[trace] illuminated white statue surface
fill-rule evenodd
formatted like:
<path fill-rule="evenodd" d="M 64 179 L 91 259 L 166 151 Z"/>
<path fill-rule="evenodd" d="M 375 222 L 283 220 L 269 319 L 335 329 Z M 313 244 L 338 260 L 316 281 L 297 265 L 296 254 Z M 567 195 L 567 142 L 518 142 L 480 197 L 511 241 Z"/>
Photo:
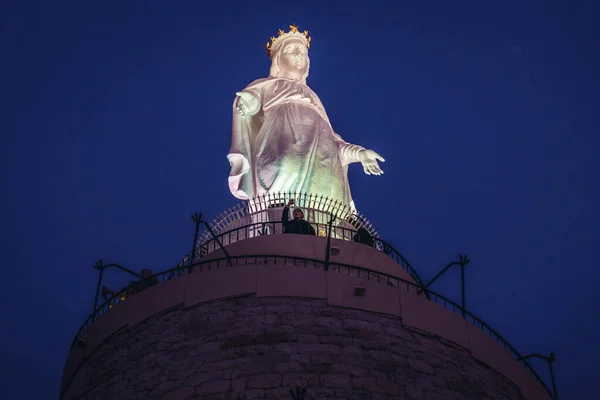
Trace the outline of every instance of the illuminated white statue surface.
<path fill-rule="evenodd" d="M 268 54 L 272 60 L 269 77 L 256 80 L 238 93 L 233 106 L 232 142 L 228 157 L 231 167 L 229 178 L 229 187 L 234 196 L 243 200 L 257 196 L 281 192 L 310 193 L 334 199 L 354 208 L 348 181 L 348 164 L 361 161 L 365 174 L 378 175 L 383 173 L 376 160 L 386 161 L 374 151 L 344 141 L 333 129 L 320 99 L 306 84 L 310 64 L 308 53 L 310 38 L 307 31 L 301 32 L 292 24 L 288 33 L 280 30 L 278 38 L 271 38 L 271 42 L 266 45 Z"/>

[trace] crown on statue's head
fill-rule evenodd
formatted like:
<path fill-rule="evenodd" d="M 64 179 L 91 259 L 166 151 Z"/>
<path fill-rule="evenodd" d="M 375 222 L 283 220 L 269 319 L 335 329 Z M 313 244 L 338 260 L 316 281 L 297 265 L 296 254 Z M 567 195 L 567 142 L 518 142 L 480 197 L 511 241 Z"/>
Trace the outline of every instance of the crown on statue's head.
<path fill-rule="evenodd" d="M 303 40 L 306 44 L 307 49 L 310 48 L 311 37 L 308 36 L 308 31 L 306 30 L 301 33 L 296 25 L 292 24 L 293 25 L 289 25 L 290 29 L 287 33 L 280 29 L 279 28 L 278 37 L 271 37 L 269 42 L 267 42 L 265 46 L 267 50 L 267 54 L 271 60 L 275 52 L 275 48 L 279 46 L 284 40 L 291 38 L 299 38 Z"/>

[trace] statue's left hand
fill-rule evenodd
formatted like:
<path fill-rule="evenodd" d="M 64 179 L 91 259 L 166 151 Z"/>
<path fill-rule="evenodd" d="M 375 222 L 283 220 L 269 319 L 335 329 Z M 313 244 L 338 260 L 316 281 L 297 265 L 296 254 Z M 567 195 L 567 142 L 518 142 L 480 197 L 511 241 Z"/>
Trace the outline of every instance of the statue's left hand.
<path fill-rule="evenodd" d="M 364 149 L 359 154 L 359 159 L 363 166 L 364 172 L 368 175 L 379 175 L 383 174 L 383 172 L 379 165 L 377 161 L 385 162 L 385 159 L 373 150 L 368 150 Z"/>

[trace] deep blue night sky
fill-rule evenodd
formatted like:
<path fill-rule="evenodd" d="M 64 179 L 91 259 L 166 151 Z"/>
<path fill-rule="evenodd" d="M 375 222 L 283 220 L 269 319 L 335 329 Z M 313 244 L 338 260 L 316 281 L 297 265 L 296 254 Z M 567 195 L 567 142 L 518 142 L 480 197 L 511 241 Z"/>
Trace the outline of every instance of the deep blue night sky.
<path fill-rule="evenodd" d="M 594 398 L 599 392 L 596 381 L 600 351 L 595 327 L 600 314 L 596 292 L 599 275 L 596 254 L 600 237 L 598 135 L 598 94 L 600 87 L 598 5 L 590 1 L 557 2 L 535 1 L 351 1 L 320 1 L 292 2 L 221 2 L 173 1 L 45 2 L 15 1 L 0 10 L 0 123 L 1 189 L 0 258 L 2 265 L 1 367 L 0 394 L 1 399 L 57 399 L 63 365 L 74 334 L 91 311 L 97 275 L 91 264 L 101 258 L 136 270 L 172 268 L 190 249 L 194 230 L 189 215 L 200 211 L 211 218 L 236 203 L 227 187 L 232 102 L 236 91 L 268 73 L 269 62 L 263 48 L 270 35 L 294 22 L 311 33 L 311 73 L 307 81 L 323 101 L 335 130 L 346 140 L 376 150 L 386 158 L 383 177 L 365 176 L 359 164 L 351 167 L 350 178 L 356 205 L 427 280 L 461 252 L 473 259 L 467 270 L 467 306 L 525 354 L 557 352 L 555 368 L 561 399 Z M 460 302 L 458 269 L 445 276 L 432 288 Z M 117 288 L 130 279 L 112 270 L 107 283 Z M 547 378 L 545 363 L 532 361 Z"/>

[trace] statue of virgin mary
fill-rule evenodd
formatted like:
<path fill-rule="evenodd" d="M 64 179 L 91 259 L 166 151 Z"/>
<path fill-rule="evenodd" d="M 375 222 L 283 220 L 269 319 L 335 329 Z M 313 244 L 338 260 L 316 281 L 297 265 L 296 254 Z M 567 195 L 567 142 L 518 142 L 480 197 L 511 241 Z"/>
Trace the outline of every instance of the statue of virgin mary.
<path fill-rule="evenodd" d="M 290 32 L 279 31 L 279 36 L 266 45 L 268 54 L 272 60 L 269 76 L 255 81 L 238 93 L 233 105 L 232 143 L 228 156 L 231 168 L 228 181 L 232 195 L 243 200 L 271 193 L 302 193 L 325 196 L 355 209 L 348 181 L 348 165 L 355 162 L 361 162 L 365 173 L 371 175 L 379 175 L 383 173 L 377 161 L 386 161 L 374 151 L 344 141 L 333 129 L 320 99 L 306 84 L 310 65 L 308 54 L 310 39 L 307 31 L 300 32 L 296 26 L 290 25 Z"/>

